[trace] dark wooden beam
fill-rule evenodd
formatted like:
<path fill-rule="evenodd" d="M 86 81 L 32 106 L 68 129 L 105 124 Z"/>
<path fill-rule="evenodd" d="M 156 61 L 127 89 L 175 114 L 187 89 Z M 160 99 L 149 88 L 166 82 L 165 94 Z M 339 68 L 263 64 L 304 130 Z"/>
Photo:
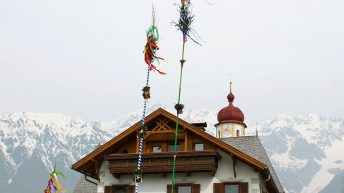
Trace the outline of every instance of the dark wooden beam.
<path fill-rule="evenodd" d="M 237 158 L 236 160 L 235 156 L 232 155 L 232 163 L 233 169 L 234 177 L 235 179 L 237 175 L 236 172 L 236 162 Z"/>
<path fill-rule="evenodd" d="M 99 180 L 99 170 L 101 166 L 101 162 L 100 164 L 97 160 L 94 159 L 91 159 L 92 163 L 93 161 L 95 172 L 95 174 Z"/>
<path fill-rule="evenodd" d="M 185 132 L 184 139 L 184 151 L 188 151 L 188 134 L 186 130 L 183 131 Z"/>
<path fill-rule="evenodd" d="M 137 136 L 136 145 L 136 153 L 140 152 L 139 151 L 139 146 L 140 140 Z"/>

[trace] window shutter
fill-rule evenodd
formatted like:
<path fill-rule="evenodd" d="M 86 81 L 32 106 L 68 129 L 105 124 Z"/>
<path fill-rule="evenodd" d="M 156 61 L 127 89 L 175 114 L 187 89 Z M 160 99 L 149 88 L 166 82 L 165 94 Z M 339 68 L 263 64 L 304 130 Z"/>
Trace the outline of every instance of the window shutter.
<path fill-rule="evenodd" d="M 167 193 L 171 193 L 172 185 L 168 184 L 170 185 L 167 185 Z"/>
<path fill-rule="evenodd" d="M 214 183 L 213 186 L 213 193 L 222 193 L 221 188 L 222 190 L 222 184 L 220 183 Z"/>
<path fill-rule="evenodd" d="M 241 182 L 240 185 L 240 193 L 248 193 L 248 182 Z"/>
<path fill-rule="evenodd" d="M 135 191 L 135 185 L 129 185 L 128 188 L 128 193 L 134 193 Z"/>
<path fill-rule="evenodd" d="M 105 190 L 104 193 L 111 193 L 111 186 L 105 186 Z"/>
<path fill-rule="evenodd" d="M 192 187 L 192 193 L 200 193 L 200 184 L 193 184 Z"/>

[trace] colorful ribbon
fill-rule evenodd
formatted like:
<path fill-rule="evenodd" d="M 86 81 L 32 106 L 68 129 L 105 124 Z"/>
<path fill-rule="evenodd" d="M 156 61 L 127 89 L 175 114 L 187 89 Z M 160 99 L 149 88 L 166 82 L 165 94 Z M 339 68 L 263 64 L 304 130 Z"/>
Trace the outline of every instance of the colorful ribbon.
<path fill-rule="evenodd" d="M 165 75 L 166 73 L 159 70 L 156 67 L 153 63 L 155 59 L 159 62 L 159 60 L 165 60 L 162 58 L 157 56 L 156 53 L 156 52 L 159 48 L 157 45 L 157 43 L 159 39 L 159 33 L 158 29 L 155 24 L 155 13 L 153 8 L 153 21 L 151 27 L 148 29 L 147 34 L 147 42 L 144 48 L 144 59 L 146 63 L 150 68 L 152 70 L 154 70 L 161 74 Z"/>
<path fill-rule="evenodd" d="M 67 191 L 63 190 L 62 186 L 57 179 L 57 176 L 60 175 L 64 178 L 66 178 L 64 174 L 60 171 L 55 168 L 54 168 L 52 172 L 50 174 L 47 187 L 44 189 L 44 193 L 62 193 Z"/>

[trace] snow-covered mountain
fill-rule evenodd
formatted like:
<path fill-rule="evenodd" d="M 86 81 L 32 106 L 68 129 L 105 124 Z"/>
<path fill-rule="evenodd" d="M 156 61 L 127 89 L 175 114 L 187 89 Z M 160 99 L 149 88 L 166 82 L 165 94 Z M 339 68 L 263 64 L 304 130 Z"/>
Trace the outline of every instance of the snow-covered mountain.
<path fill-rule="evenodd" d="M 142 110 L 140 109 L 126 115 L 107 122 L 90 122 L 60 114 L 19 112 L 0 116 L 0 172 L 0 188 L 1 192 L 12 193 L 22 191 L 29 193 L 41 192 L 45 188 L 51 168 L 55 165 L 67 175 L 69 179 L 61 179 L 63 185 L 71 191 L 79 177 L 78 173 L 69 169 L 70 165 L 94 149 L 97 145 L 105 142 L 141 119 Z M 311 193 L 315 192 L 328 193 L 344 193 L 344 156 L 343 152 L 344 144 L 344 120 L 329 119 L 313 114 L 305 116 L 293 116 L 279 115 L 246 130 L 250 133 L 254 133 L 257 126 L 262 141 L 287 192 L 292 193 Z M 204 110 L 192 110 L 184 112 L 182 118 L 190 122 L 208 122 L 207 131 L 213 134 L 213 126 L 216 122 L 216 112 Z M 147 109 L 149 113 L 163 105 L 154 105 Z M 174 112 L 170 107 L 169 111 Z"/>
<path fill-rule="evenodd" d="M 260 132 L 260 137 L 286 190 L 291 193 L 313 193 L 317 192 L 326 193 L 344 193 L 344 156 L 343 152 L 344 146 L 344 120 L 329 119 L 316 114 L 309 114 L 306 116 L 297 116 L 293 117 L 284 115 L 279 115 L 258 125 Z M 335 186 L 339 186 L 337 190 L 333 189 Z M 336 185 L 336 181 L 342 181 Z"/>

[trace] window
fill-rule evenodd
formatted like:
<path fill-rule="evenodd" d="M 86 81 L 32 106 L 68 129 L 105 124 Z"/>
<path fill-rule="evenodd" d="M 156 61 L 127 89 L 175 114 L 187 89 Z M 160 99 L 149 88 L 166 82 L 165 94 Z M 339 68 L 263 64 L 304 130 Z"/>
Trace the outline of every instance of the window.
<path fill-rule="evenodd" d="M 156 153 L 157 152 L 161 152 L 161 145 L 153 145 L 152 148 L 152 152 Z"/>
<path fill-rule="evenodd" d="M 240 131 L 238 130 L 236 130 L 236 135 L 237 137 L 240 136 Z"/>
<path fill-rule="evenodd" d="M 196 151 L 203 151 L 204 149 L 204 144 L 199 143 L 195 143 L 194 145 L 193 143 L 193 149 Z"/>
<path fill-rule="evenodd" d="M 134 193 L 135 187 L 134 185 L 114 185 L 112 186 L 105 186 L 105 192 L 103 193 Z"/>
<path fill-rule="evenodd" d="M 174 146 L 174 142 L 171 142 L 169 146 L 169 151 L 175 151 Z M 179 141 L 176 146 L 176 151 L 179 151 L 180 148 Z"/>
<path fill-rule="evenodd" d="M 127 187 L 116 187 L 115 189 L 115 193 L 128 193 L 128 191 Z"/>
<path fill-rule="evenodd" d="M 175 188 L 174 193 L 200 193 L 200 184 L 175 184 Z M 172 185 L 167 185 L 167 193 L 171 193 Z"/>
<path fill-rule="evenodd" d="M 226 184 L 224 185 L 225 189 L 225 193 L 239 193 L 239 184 Z"/>
<path fill-rule="evenodd" d="M 192 186 L 190 185 L 180 185 L 176 187 L 176 193 L 192 193 L 191 190 L 192 190 Z"/>
<path fill-rule="evenodd" d="M 213 189 L 213 193 L 248 193 L 248 183 L 246 182 L 225 182 L 223 183 L 214 183 Z"/>

